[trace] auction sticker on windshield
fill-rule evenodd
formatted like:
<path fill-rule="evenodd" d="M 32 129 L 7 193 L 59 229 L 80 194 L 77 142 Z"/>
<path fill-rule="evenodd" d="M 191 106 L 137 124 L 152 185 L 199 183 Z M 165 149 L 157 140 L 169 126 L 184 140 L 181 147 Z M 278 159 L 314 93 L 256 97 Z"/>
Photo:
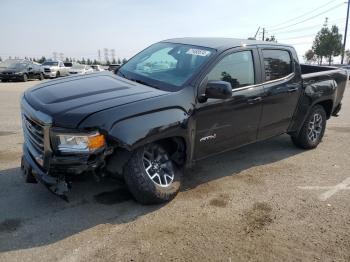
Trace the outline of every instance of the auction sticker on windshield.
<path fill-rule="evenodd" d="M 199 56 L 206 56 L 210 55 L 211 52 L 207 50 L 197 49 L 192 48 L 190 49 L 185 53 L 187 54 Z"/>

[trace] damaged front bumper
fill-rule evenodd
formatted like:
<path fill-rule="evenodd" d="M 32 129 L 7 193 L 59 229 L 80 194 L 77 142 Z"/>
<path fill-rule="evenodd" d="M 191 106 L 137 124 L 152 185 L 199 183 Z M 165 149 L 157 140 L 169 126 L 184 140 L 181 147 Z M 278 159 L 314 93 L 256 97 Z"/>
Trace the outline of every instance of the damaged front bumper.
<path fill-rule="evenodd" d="M 23 175 L 25 176 L 26 182 L 32 183 L 37 181 L 43 184 L 51 192 L 67 201 L 68 201 L 67 194 L 71 188 L 70 177 L 72 176 L 90 172 L 96 174 L 103 171 L 102 170 L 105 165 L 105 158 L 110 152 L 106 148 L 101 150 L 97 153 L 92 155 L 80 155 L 58 156 L 52 156 L 49 160 L 50 164 L 48 169 L 46 170 L 41 166 L 37 162 L 30 152 L 25 143 L 23 146 L 23 153 L 21 167 Z"/>
<path fill-rule="evenodd" d="M 27 182 L 40 182 L 46 186 L 51 192 L 67 200 L 66 194 L 69 190 L 71 177 L 84 173 L 91 173 L 98 175 L 102 173 L 101 171 L 105 165 L 105 157 L 112 152 L 112 148 L 109 148 L 106 143 L 100 147 L 88 152 L 73 153 L 73 152 L 64 154 L 57 149 L 56 140 L 52 139 L 55 135 L 55 130 L 52 126 L 53 121 L 50 116 L 36 110 L 30 106 L 24 97 L 22 97 L 21 105 L 22 117 L 22 125 L 24 138 L 22 162 L 21 166 Z"/>

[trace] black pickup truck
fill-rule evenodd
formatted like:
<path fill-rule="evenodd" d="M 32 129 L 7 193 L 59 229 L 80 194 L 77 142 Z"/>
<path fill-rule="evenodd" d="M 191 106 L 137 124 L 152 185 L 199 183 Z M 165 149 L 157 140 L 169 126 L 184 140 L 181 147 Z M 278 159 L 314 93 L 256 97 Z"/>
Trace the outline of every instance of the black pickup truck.
<path fill-rule="evenodd" d="M 177 194 L 185 168 L 206 157 L 286 133 L 290 135 L 294 145 L 306 149 L 315 148 L 321 141 L 329 118 L 338 114 L 348 77 L 345 70 L 329 67 L 307 66 L 300 65 L 293 47 L 276 43 L 222 38 L 181 38 L 159 42 L 139 53 L 118 69 L 116 75 L 109 73 L 99 73 L 82 76 L 74 76 L 42 83 L 26 91 L 21 101 L 24 137 L 22 169 L 28 183 L 40 181 L 56 194 L 65 198 L 74 176 L 94 174 L 101 177 L 109 175 L 122 177 L 136 200 L 145 204 L 158 203 L 170 200 Z"/>

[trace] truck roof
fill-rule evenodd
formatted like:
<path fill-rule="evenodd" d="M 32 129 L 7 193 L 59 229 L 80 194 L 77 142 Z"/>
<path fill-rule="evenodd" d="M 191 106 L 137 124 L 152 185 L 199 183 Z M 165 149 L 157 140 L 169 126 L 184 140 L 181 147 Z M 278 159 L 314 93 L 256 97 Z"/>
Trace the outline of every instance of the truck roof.
<path fill-rule="evenodd" d="M 287 45 L 279 43 L 263 41 L 232 38 L 226 38 L 206 37 L 186 37 L 182 38 L 178 38 L 168 39 L 161 42 L 167 42 L 183 44 L 194 45 L 199 46 L 216 49 L 217 50 L 223 50 L 244 45 L 250 46 L 251 45 L 260 45 L 279 46 L 283 46 L 292 47 L 289 45 Z"/>

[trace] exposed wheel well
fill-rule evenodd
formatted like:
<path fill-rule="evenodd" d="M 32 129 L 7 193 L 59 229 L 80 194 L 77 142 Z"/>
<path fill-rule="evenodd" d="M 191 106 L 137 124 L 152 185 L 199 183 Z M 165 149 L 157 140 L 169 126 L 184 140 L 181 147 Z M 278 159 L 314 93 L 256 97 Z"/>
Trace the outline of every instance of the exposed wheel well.
<path fill-rule="evenodd" d="M 333 101 L 331 100 L 326 100 L 318 103 L 317 104 L 322 106 L 324 109 L 326 113 L 327 117 L 328 120 L 331 116 L 333 105 Z"/>
<path fill-rule="evenodd" d="M 161 145 L 169 154 L 171 158 L 177 165 L 182 167 L 186 162 L 186 145 L 185 140 L 181 137 L 172 137 L 154 141 L 153 142 Z M 124 165 L 128 162 L 133 152 L 123 148 L 116 148 L 112 154 L 106 158 L 106 171 L 111 174 L 114 174 L 117 178 L 119 174 L 121 179 L 122 176 Z"/>
<path fill-rule="evenodd" d="M 173 161 L 177 164 L 181 166 L 185 165 L 186 157 L 186 145 L 185 140 L 181 137 L 169 137 L 171 138 L 167 138 L 156 141 L 154 142 L 158 143 L 163 146 L 165 150 L 169 153 Z"/>

